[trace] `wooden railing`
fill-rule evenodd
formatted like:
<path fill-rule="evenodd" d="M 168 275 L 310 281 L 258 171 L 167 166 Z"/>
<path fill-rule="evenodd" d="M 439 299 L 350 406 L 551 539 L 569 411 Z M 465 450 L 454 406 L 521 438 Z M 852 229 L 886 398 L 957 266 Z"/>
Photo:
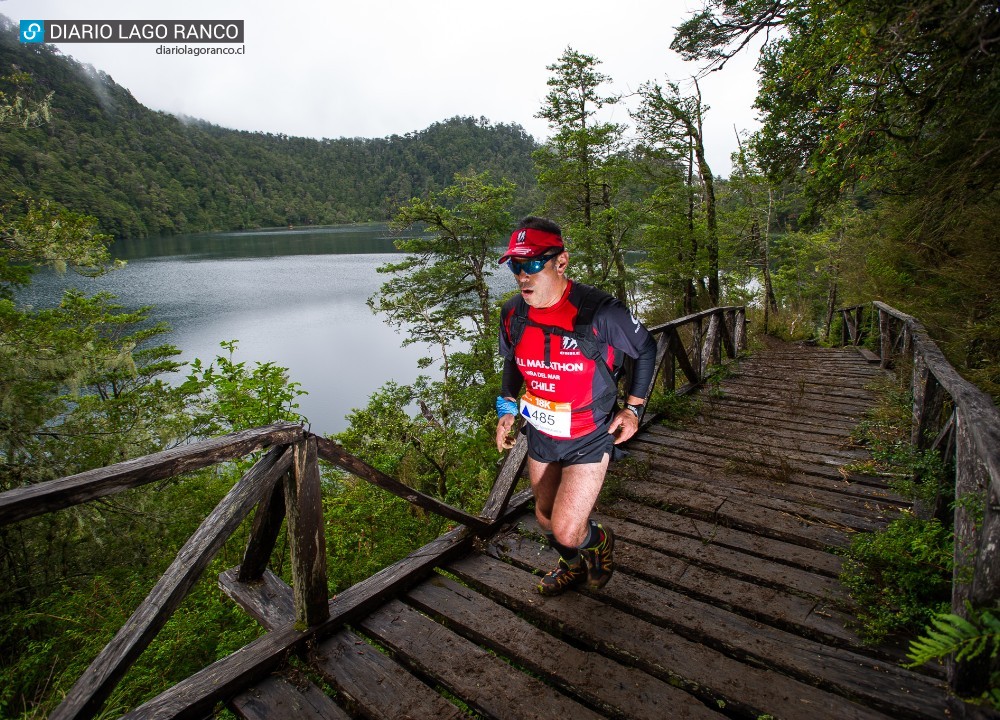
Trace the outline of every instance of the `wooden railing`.
<path fill-rule="evenodd" d="M 912 412 L 911 443 L 921 450 L 937 450 L 951 469 L 946 481 L 954 487 L 938 487 L 936 503 L 917 509 L 924 516 L 935 516 L 953 526 L 955 543 L 952 612 L 967 617 L 966 603 L 981 607 L 994 606 L 1000 599 L 1000 412 L 989 396 L 960 376 L 916 319 L 880 302 L 840 309 L 844 329 L 842 335 L 845 344 L 859 344 L 867 339 L 863 318 L 867 312 L 871 329 L 877 329 L 876 344 L 882 367 L 911 368 Z M 989 663 L 949 663 L 949 683 L 959 696 L 977 695 L 986 689 L 989 678 Z M 948 506 L 948 497 L 955 497 L 953 512 Z"/>
<path fill-rule="evenodd" d="M 511 498 L 526 461 L 526 441 L 522 435 L 506 457 L 482 512 L 476 516 L 419 492 L 352 456 L 334 442 L 308 432 L 298 425 L 282 423 L 196 443 L 79 474 L 0 493 L 0 526 L 9 524 L 220 463 L 233 461 L 266 449 L 264 454 L 227 494 L 193 534 L 143 602 L 75 684 L 51 717 L 58 720 L 94 717 L 124 675 L 172 615 L 219 550 L 256 508 L 241 566 L 222 574 L 220 585 L 231 594 L 251 595 L 233 587 L 266 586 L 279 581 L 267 567 L 285 520 L 289 541 L 295 620 L 219 660 L 127 714 L 125 718 L 203 717 L 216 705 L 260 680 L 293 653 L 301 652 L 312 639 L 327 636 L 342 625 L 367 614 L 392 595 L 413 584 L 437 566 L 468 552 L 475 537 L 492 535 L 506 519 L 520 513 L 531 498 L 530 490 Z M 460 524 L 455 529 L 333 598 L 328 597 L 326 552 L 318 460 L 323 460 L 412 503 Z M 720 361 L 723 348 L 731 358 L 746 346 L 744 308 L 715 308 L 651 328 L 658 342 L 656 374 L 644 394 L 647 398 L 660 375 L 667 390 L 684 393 L 704 381 L 712 365 Z M 686 381 L 677 389 L 678 367 Z"/>

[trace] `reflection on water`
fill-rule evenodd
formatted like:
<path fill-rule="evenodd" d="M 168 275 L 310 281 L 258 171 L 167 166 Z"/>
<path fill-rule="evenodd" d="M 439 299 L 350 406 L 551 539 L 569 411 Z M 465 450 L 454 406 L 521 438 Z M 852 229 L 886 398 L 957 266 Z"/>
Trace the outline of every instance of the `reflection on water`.
<path fill-rule="evenodd" d="M 327 433 L 344 430 L 349 409 L 365 405 L 370 394 L 389 379 L 408 384 L 417 377 L 417 359 L 427 352 L 421 346 L 399 347 L 403 339 L 371 312 L 365 302 L 387 278 L 375 272 L 378 266 L 394 259 L 392 240 L 385 225 L 350 226 L 194 235 L 115 242 L 112 254 L 129 262 L 125 268 L 96 279 L 40 271 L 31 286 L 17 296 L 21 303 L 42 307 L 56 304 L 65 288 L 75 286 L 89 295 L 102 290 L 115 294 L 126 308 L 154 305 L 153 320 L 167 322 L 173 330 L 164 340 L 178 346 L 186 362 L 198 357 L 206 361 L 221 353 L 220 341 L 239 339 L 237 359 L 251 363 L 271 361 L 289 368 L 289 376 L 310 394 L 299 399 L 301 412 L 310 419 L 314 432 Z"/>

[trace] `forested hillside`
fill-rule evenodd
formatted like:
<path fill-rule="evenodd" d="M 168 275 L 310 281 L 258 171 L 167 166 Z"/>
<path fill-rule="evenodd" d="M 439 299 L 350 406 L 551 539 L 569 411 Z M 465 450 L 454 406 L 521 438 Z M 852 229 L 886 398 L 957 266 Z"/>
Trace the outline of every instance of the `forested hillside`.
<path fill-rule="evenodd" d="M 15 30 L 8 24 L 0 34 L 0 65 L 8 79 L 0 90 L 11 91 L 10 70 L 27 85 L 21 89 L 37 100 L 52 93 L 51 121 L 38 127 L 0 129 L 0 203 L 19 193 L 56 200 L 69 209 L 98 217 L 101 230 L 120 238 L 206 230 L 387 220 L 400 203 L 451 183 L 456 172 L 484 172 L 514 180 L 524 196 L 536 185 L 531 155 L 537 143 L 519 125 L 493 124 L 482 118 L 455 117 L 406 135 L 375 139 L 360 138 L 314 139 L 226 129 L 196 120 L 185 120 L 144 107 L 107 74 L 63 56 L 50 46 L 19 44 Z"/>

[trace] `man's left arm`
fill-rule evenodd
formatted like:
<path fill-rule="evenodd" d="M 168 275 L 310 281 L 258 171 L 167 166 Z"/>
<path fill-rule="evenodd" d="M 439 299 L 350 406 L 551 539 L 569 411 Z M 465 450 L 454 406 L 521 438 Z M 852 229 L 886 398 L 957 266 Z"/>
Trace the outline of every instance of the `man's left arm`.
<path fill-rule="evenodd" d="M 618 352 L 625 353 L 634 359 L 632 379 L 626 400 L 626 406 L 614 416 L 608 431 L 616 436 L 615 444 L 619 444 L 629 439 L 638 431 L 639 417 L 642 413 L 648 391 L 655 372 L 656 353 L 657 347 L 656 342 L 642 323 L 622 304 L 617 302 L 610 305 L 606 319 L 605 331 L 608 343 Z"/>

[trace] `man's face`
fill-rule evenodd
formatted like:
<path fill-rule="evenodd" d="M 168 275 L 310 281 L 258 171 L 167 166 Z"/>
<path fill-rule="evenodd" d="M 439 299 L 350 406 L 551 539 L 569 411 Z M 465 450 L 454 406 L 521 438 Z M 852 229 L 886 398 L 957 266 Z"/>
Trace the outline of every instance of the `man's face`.
<path fill-rule="evenodd" d="M 568 253 L 564 251 L 548 261 L 540 271 L 534 274 L 529 274 L 523 270 L 515 276 L 522 296 L 529 307 L 542 308 L 553 306 L 560 299 L 565 288 L 565 271 L 568 261 Z"/>

